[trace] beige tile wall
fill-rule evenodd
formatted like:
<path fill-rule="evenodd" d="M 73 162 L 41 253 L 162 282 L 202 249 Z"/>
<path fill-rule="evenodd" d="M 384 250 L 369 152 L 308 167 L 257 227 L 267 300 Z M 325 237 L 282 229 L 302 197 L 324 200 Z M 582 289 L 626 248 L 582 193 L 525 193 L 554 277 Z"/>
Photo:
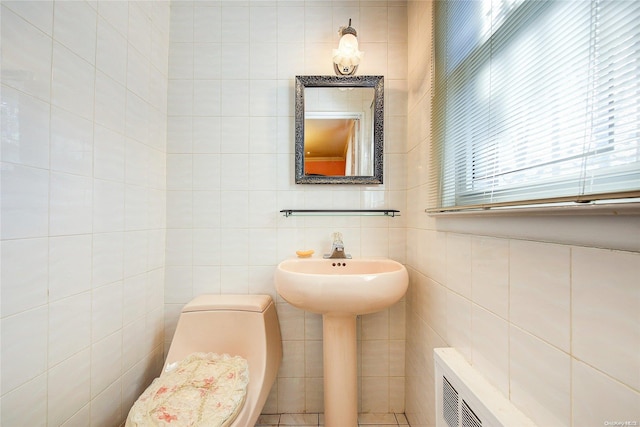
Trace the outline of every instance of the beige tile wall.
<path fill-rule="evenodd" d="M 429 157 L 429 116 L 431 94 L 431 2 L 413 1 L 408 4 L 409 39 L 408 175 L 407 182 L 407 259 L 411 280 L 407 303 L 406 390 L 406 413 L 412 426 L 431 426 L 435 423 L 432 349 L 441 346 L 454 347 L 506 396 L 540 426 L 595 426 L 616 421 L 640 422 L 640 219 L 636 217 L 499 218 L 435 219 L 423 213 L 428 194 L 426 173 Z"/>
<path fill-rule="evenodd" d="M 18 107 L 19 133 L 9 134 L 3 120 L 2 163 L 2 340 L 1 423 L 57 424 L 108 425 L 115 418 L 121 419 L 153 371 L 159 351 L 163 290 L 154 285 L 163 282 L 165 214 L 168 229 L 164 316 L 170 336 L 181 303 L 202 292 L 274 293 L 271 274 L 276 263 L 302 247 L 325 251 L 330 233 L 340 228 L 353 255 L 383 255 L 408 263 L 412 285 L 405 303 L 360 320 L 361 411 L 391 412 L 405 409 L 413 425 L 433 425 L 433 347 L 454 345 L 517 405 L 539 423 L 577 426 L 640 419 L 639 318 L 637 217 L 437 220 L 425 215 L 429 153 L 431 2 L 262 2 L 184 3 L 174 9 L 169 47 L 167 3 L 158 2 L 2 2 L 2 105 Z M 292 79 L 295 74 L 331 74 L 329 52 L 337 42 L 336 29 L 352 17 L 367 55 L 360 73 L 386 75 L 386 184 L 379 187 L 295 186 L 292 179 Z M 278 301 L 286 359 L 267 407 L 268 412 L 321 412 L 320 319 Z M 283 208 L 355 207 L 400 208 L 404 216 L 394 219 L 350 218 L 281 218 L 276 212 Z M 65 374 L 71 366 L 79 381 L 70 384 Z M 169 97 L 166 163 L 164 122 Z"/>
<path fill-rule="evenodd" d="M 55 1 L 1 1 L 2 84 L 1 309 L 0 424 L 4 426 L 120 425 L 134 400 L 160 370 L 163 354 L 164 270 L 167 58 L 169 45 L 169 2 Z"/>
<path fill-rule="evenodd" d="M 272 275 L 278 262 L 301 249 L 314 249 L 317 257 L 329 250 L 331 232 L 342 231 L 347 252 L 355 256 L 386 256 L 404 262 L 405 254 L 404 217 L 391 218 L 330 217 L 282 218 L 279 209 L 314 209 L 393 208 L 405 211 L 406 67 L 407 61 L 406 5 L 405 1 L 310 1 L 174 2 L 172 6 L 169 72 L 167 236 L 165 299 L 166 342 L 170 342 L 180 306 L 199 293 L 268 293 L 276 299 L 283 337 L 284 361 L 264 412 L 322 412 L 322 338 L 321 317 L 293 307 L 276 296 Z M 366 56 L 357 72 L 361 75 L 385 75 L 385 180 L 383 185 L 358 186 L 322 185 L 295 185 L 293 177 L 294 79 L 296 75 L 334 74 L 330 55 L 338 42 L 337 30 L 351 18 Z M 402 412 L 404 408 L 404 377 L 405 301 L 381 313 L 362 317 L 359 322 L 360 410 L 364 412 Z"/>

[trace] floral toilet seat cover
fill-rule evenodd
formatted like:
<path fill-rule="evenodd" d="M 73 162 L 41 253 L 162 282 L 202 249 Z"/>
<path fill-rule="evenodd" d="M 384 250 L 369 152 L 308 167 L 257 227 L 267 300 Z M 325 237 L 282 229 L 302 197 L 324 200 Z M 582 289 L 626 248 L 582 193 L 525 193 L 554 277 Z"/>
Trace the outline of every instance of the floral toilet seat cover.
<path fill-rule="evenodd" d="M 213 353 L 195 353 L 174 364 L 169 365 L 162 376 L 155 379 L 138 399 L 129 412 L 125 427 L 143 427 L 160 426 L 183 427 L 191 426 L 222 427 L 229 426 L 236 417 L 244 404 L 249 377 L 247 360 L 239 356 L 221 355 Z"/>

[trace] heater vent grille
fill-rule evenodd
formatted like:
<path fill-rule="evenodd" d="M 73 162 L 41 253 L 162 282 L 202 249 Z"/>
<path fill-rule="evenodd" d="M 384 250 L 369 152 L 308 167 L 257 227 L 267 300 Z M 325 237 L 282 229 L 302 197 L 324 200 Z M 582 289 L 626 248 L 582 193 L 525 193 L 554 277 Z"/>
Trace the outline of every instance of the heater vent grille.
<path fill-rule="evenodd" d="M 443 374 L 442 379 L 442 415 L 444 419 L 449 427 L 482 427 L 482 422 L 470 407 L 467 402 L 459 398 L 459 395 L 457 391 L 451 384 Z"/>
<path fill-rule="evenodd" d="M 482 427 L 482 422 L 468 405 L 466 401 L 462 400 L 462 416 L 461 423 L 462 427 Z"/>
<path fill-rule="evenodd" d="M 443 383 L 443 416 L 449 427 L 458 427 L 459 414 L 458 410 L 459 404 L 458 393 L 444 376 L 442 377 Z"/>
<path fill-rule="evenodd" d="M 436 427 L 538 427 L 496 388 L 492 385 L 454 348 L 436 348 L 434 352 L 435 376 L 435 397 Z"/>

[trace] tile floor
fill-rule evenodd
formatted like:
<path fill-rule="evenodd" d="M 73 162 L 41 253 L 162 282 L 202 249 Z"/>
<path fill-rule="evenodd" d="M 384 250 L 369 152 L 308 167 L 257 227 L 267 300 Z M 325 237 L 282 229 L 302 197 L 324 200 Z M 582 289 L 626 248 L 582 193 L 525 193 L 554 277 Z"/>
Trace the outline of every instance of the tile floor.
<path fill-rule="evenodd" d="M 296 427 L 319 426 L 324 426 L 324 421 L 323 414 L 275 414 L 271 415 L 261 415 L 255 427 Z M 358 425 L 362 427 L 377 427 L 400 426 L 410 426 L 404 414 L 379 414 L 367 413 L 358 415 Z"/>

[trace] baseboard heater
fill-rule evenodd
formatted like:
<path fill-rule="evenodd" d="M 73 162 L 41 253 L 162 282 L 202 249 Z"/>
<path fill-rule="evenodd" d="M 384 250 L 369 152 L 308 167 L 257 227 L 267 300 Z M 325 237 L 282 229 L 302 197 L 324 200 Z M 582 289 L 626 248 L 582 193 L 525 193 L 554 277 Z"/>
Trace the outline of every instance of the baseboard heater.
<path fill-rule="evenodd" d="M 436 400 L 436 427 L 537 427 L 534 423 L 514 406 L 506 397 L 493 386 L 453 348 L 434 348 Z"/>

